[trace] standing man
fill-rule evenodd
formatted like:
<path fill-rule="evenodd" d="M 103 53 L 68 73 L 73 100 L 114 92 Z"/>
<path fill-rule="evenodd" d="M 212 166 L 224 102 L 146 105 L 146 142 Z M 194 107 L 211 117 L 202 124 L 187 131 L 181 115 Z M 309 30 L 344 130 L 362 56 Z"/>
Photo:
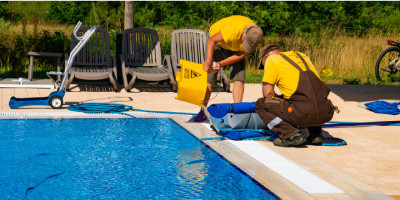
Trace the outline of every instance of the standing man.
<path fill-rule="evenodd" d="M 207 57 L 203 65 L 203 69 L 209 73 L 207 79 L 207 89 L 203 105 L 206 107 L 212 91 L 212 87 L 218 71 L 223 67 L 232 64 L 230 79 L 234 80 L 233 89 L 233 98 L 235 103 L 242 102 L 244 90 L 244 84 L 246 76 L 244 59 L 248 54 L 252 53 L 260 42 L 262 41 L 263 33 L 260 27 L 256 26 L 252 20 L 245 16 L 235 15 L 219 20 L 210 27 L 209 33 L 210 37 L 207 43 Z M 199 122 L 204 121 L 206 118 L 203 108 L 194 119 L 194 121 Z"/>
<path fill-rule="evenodd" d="M 262 82 L 262 89 L 263 97 L 257 100 L 255 106 L 257 112 L 269 129 L 278 134 L 279 138 L 274 139 L 273 144 L 277 146 L 296 146 L 304 144 L 306 141 L 305 137 L 299 132 L 299 127 L 307 127 L 311 136 L 306 139 L 313 144 L 322 144 L 322 125 L 330 120 L 337 109 L 327 97 L 330 90 L 320 79 L 316 70 L 309 58 L 302 53 L 292 51 L 282 52 L 278 46 L 270 44 L 262 48 L 259 55 L 262 60 L 260 68 L 264 68 L 264 74 Z M 282 93 L 283 97 L 276 96 L 274 90 L 276 84 Z"/>

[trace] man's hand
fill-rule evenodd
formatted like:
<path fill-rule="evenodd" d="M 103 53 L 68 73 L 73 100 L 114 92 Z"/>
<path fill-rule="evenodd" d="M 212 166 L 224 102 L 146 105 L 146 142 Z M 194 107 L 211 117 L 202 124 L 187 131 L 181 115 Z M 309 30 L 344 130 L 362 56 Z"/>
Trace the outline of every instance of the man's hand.
<path fill-rule="evenodd" d="M 212 68 L 213 73 L 214 72 L 217 72 L 221 70 L 221 67 L 219 62 L 216 62 Z"/>
<path fill-rule="evenodd" d="M 219 62 L 212 62 L 212 64 L 208 64 L 208 62 L 204 62 L 206 63 L 203 63 L 203 67 L 204 71 L 209 72 L 217 72 L 221 70 L 221 67 Z M 212 65 L 214 66 L 211 66 Z"/>
<path fill-rule="evenodd" d="M 213 63 L 205 61 L 203 64 L 203 67 L 204 71 L 209 72 L 213 71 L 212 70 L 212 68 L 211 64 Z"/>

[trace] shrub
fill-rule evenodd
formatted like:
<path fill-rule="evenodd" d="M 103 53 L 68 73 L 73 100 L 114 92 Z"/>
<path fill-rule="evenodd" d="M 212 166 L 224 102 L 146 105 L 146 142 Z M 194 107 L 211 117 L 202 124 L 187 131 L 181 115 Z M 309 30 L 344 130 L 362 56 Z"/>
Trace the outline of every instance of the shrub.
<path fill-rule="evenodd" d="M 358 77 L 350 77 L 348 78 L 344 78 L 343 80 L 345 84 L 354 85 L 358 85 L 362 82 L 361 81 Z"/>
<path fill-rule="evenodd" d="M 7 34 L 1 34 L 2 40 L 0 40 L 0 60 L 2 64 L 7 66 L 12 65 L 13 67 L 13 73 L 18 76 L 20 76 L 23 74 L 25 66 L 28 66 L 29 60 L 27 56 L 29 51 L 48 52 L 54 52 L 65 53 L 69 51 L 70 43 L 70 39 L 62 32 L 55 32 L 52 34 L 47 31 L 43 31 L 36 36 L 30 35 L 25 36 L 21 34 L 16 35 L 11 33 Z"/>

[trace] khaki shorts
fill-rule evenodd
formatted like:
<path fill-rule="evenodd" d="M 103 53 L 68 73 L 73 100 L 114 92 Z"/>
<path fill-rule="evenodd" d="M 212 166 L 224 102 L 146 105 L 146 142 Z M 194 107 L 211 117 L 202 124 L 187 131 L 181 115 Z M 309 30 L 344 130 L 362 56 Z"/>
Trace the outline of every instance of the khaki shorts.
<path fill-rule="evenodd" d="M 246 78 L 245 65 L 245 59 L 243 59 L 238 62 L 230 65 L 230 79 L 236 81 L 242 81 L 244 82 Z M 217 45 L 216 45 L 214 50 L 213 59 L 216 63 L 223 60 L 235 54 L 237 52 L 226 50 Z M 220 74 L 216 72 L 217 73 L 209 73 L 207 77 L 207 82 L 212 83 L 216 80 L 222 79 L 219 77 L 217 78 L 218 74 L 219 76 Z"/>

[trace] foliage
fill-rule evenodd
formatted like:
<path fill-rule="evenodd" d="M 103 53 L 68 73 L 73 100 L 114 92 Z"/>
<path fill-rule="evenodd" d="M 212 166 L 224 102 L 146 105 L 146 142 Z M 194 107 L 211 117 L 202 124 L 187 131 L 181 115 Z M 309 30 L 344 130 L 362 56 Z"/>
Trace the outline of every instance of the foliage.
<path fill-rule="evenodd" d="M 70 24 L 74 24 L 79 21 L 85 21 L 88 16 L 89 12 L 90 12 L 92 7 L 92 3 L 91 2 L 81 1 L 51 1 L 49 7 L 46 11 L 44 17 L 48 20 L 53 20 L 59 23 Z"/>
<path fill-rule="evenodd" d="M 11 27 L 11 22 L 7 21 L 2 18 L 0 18 L 0 32 L 9 30 Z"/>
<path fill-rule="evenodd" d="M 361 83 L 361 80 L 357 77 L 347 77 L 349 78 L 344 78 L 343 80 L 345 84 L 353 85 L 357 85 Z"/>
<path fill-rule="evenodd" d="M 8 6 L 9 10 L 13 13 L 14 19 L 31 20 L 31 22 L 36 21 L 38 21 L 43 18 L 43 13 L 47 10 L 49 6 L 49 2 L 43 1 L 30 2 L 24 1 L 10 1 L 12 2 L 8 2 Z"/>
<path fill-rule="evenodd" d="M 12 13 L 8 7 L 8 2 L 4 2 L 2 0 L 0 3 L 0 18 L 4 18 L 6 20 L 10 20 L 12 15 Z"/>
<path fill-rule="evenodd" d="M 25 66 L 27 66 L 29 61 L 27 56 L 29 51 L 50 52 L 57 52 L 64 53 L 69 51 L 70 39 L 62 32 L 54 32 L 52 35 L 49 31 L 44 31 L 36 36 L 32 35 L 25 36 L 25 35 L 1 35 L 8 40 L 0 40 L 0 62 L 2 66 L 13 66 L 13 74 L 20 76 L 24 71 Z"/>
<path fill-rule="evenodd" d="M 177 28 L 194 28 L 206 30 L 211 24 L 224 17 L 235 15 L 245 15 L 252 19 L 269 35 L 286 35 L 293 34 L 308 35 L 317 33 L 322 29 L 344 29 L 352 33 L 364 34 L 368 31 L 375 30 L 389 31 L 398 30 L 400 23 L 400 2 L 378 1 L 373 2 L 357 1 L 328 1 L 324 2 L 306 1 L 135 1 L 134 6 L 134 16 L 135 26 L 151 28 L 158 26 Z M 123 28 L 124 2 L 106 1 L 89 2 L 85 1 L 67 1 L 31 2 L 9 1 L 11 2 L 0 2 L 0 16 L 7 20 L 18 21 L 22 19 L 36 19 L 40 21 L 44 20 L 67 24 L 74 24 L 79 20 L 86 22 L 87 24 L 100 26 L 108 29 Z"/>
<path fill-rule="evenodd" d="M 400 23 L 399 19 L 400 6 L 400 2 L 328 2 L 300 1 L 296 2 L 292 1 L 264 1 L 260 2 L 254 1 L 230 1 L 212 2 L 204 1 L 198 2 L 194 1 L 164 2 L 147 2 L 141 1 L 135 3 L 134 9 L 135 17 L 135 26 L 143 27 L 166 26 L 170 26 L 175 29 L 180 28 L 189 28 L 207 29 L 211 24 L 224 17 L 235 15 L 243 15 L 247 16 L 257 23 L 264 31 L 268 35 L 281 35 L 296 34 L 307 35 L 316 33 L 323 29 L 329 28 L 334 29 L 343 28 L 351 32 L 365 33 L 367 29 L 388 31 L 399 28 Z"/>
<path fill-rule="evenodd" d="M 96 3 L 92 2 L 91 7 L 91 9 L 88 17 L 86 21 L 86 23 L 90 25 L 94 25 L 108 29 L 112 28 L 113 29 L 118 29 L 123 28 L 124 13 L 124 9 L 123 2 L 107 1 L 100 1 Z"/>

